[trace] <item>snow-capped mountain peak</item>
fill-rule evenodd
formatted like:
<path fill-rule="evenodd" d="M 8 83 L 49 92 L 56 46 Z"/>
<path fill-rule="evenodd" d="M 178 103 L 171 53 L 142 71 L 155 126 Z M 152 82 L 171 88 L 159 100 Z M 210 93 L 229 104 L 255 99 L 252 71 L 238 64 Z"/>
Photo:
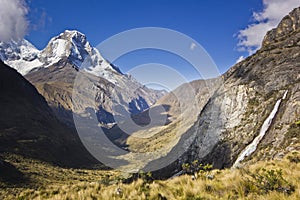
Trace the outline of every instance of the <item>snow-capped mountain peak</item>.
<path fill-rule="evenodd" d="M 26 74 L 33 69 L 42 66 L 42 64 L 38 59 L 40 52 L 37 48 L 36 48 L 28 41 L 24 39 L 17 41 L 4 42 L 0 42 L 0 59 L 10 66 L 14 68 L 20 73 L 24 75 Z"/>
<path fill-rule="evenodd" d="M 37 58 L 39 52 L 31 43 L 24 39 L 17 41 L 12 41 L 4 43 L 5 42 L 0 42 L 0 53 L 1 59 L 3 59 L 4 61 L 11 60 L 9 61 L 14 60 L 23 59 L 29 61 L 31 61 Z"/>
<path fill-rule="evenodd" d="M 17 42 L 13 41 L 6 43 L 0 42 L 0 59 L 23 75 L 25 75 L 36 68 L 44 67 L 48 67 L 64 59 L 66 59 L 74 65 L 77 69 L 81 69 L 89 73 L 105 78 L 114 83 L 118 82 L 118 81 L 123 74 L 121 73 L 120 69 L 116 67 L 105 59 L 96 48 L 92 47 L 84 34 L 76 30 L 67 30 L 62 33 L 52 38 L 44 49 L 40 51 L 31 44 L 31 43 L 24 39 Z"/>
<path fill-rule="evenodd" d="M 57 36 L 52 38 L 45 49 L 42 52 L 40 57 L 41 61 L 49 65 L 49 64 L 53 64 L 57 62 L 61 59 L 65 57 L 69 58 L 71 62 L 78 67 L 79 67 L 86 57 L 92 54 L 92 49 L 93 49 L 87 40 L 85 35 L 77 31 L 72 31 L 66 30 L 66 31 Z"/>
<path fill-rule="evenodd" d="M 100 53 L 97 48 L 92 47 L 88 41 L 86 36 L 80 32 L 75 30 L 67 30 L 57 36 L 52 38 L 45 49 L 41 53 L 40 60 L 48 66 L 56 63 L 60 61 L 61 59 L 66 58 L 79 69 L 82 69 L 97 76 L 101 76 L 105 78 L 110 79 L 113 73 L 121 74 L 120 70 L 104 59 Z"/>
<path fill-rule="evenodd" d="M 105 59 L 96 48 L 92 47 L 84 34 L 75 30 L 67 30 L 62 33 L 52 38 L 44 49 L 40 51 L 34 47 L 31 43 L 24 39 L 17 42 L 14 41 L 7 43 L 0 42 L 0 59 L 10 66 L 14 68 L 23 75 L 25 75 L 34 69 L 43 67 L 45 68 L 55 64 L 64 59 L 66 59 L 77 68 L 87 72 L 104 78 L 115 84 L 120 81 L 120 79 L 124 78 L 119 68 L 116 67 Z"/>

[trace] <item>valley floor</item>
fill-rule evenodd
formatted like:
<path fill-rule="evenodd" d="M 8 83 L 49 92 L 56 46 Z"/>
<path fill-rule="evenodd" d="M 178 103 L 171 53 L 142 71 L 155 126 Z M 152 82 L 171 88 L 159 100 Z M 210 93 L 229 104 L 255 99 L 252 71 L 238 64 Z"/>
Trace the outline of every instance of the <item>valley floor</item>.
<path fill-rule="evenodd" d="M 114 171 L 101 170 L 67 169 L 53 166 L 39 161 L 28 159 L 15 155 L 2 155 L 6 165 L 6 175 L 1 172 L 0 195 L 0 199 L 55 199 L 59 200 L 74 199 L 103 199 L 107 200 L 112 199 L 159 199 L 163 200 L 168 199 L 274 199 L 282 200 L 287 199 L 300 199 L 300 152 L 293 152 L 288 155 L 282 160 L 260 162 L 247 166 L 242 169 L 230 169 L 206 171 L 201 171 L 195 174 L 195 179 L 190 175 L 184 175 L 166 180 L 157 180 L 151 181 L 141 178 L 128 184 L 121 183 L 121 173 Z M 12 174 L 19 174 L 17 178 Z"/>

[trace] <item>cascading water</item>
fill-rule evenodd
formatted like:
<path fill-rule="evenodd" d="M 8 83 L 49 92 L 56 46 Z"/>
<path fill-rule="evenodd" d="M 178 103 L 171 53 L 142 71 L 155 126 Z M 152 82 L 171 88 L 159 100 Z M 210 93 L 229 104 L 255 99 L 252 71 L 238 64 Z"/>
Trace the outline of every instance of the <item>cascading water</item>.
<path fill-rule="evenodd" d="M 285 99 L 287 95 L 288 91 L 286 91 L 281 99 L 278 100 L 275 105 L 272 111 L 268 117 L 264 122 L 260 130 L 260 132 L 258 136 L 252 141 L 252 143 L 247 146 L 238 157 L 234 164 L 233 163 L 233 168 L 235 168 L 239 166 L 241 162 L 242 161 L 247 157 L 251 155 L 256 149 L 260 141 L 261 141 L 265 134 L 268 130 L 271 124 L 273 119 L 278 111 L 281 101 Z"/>

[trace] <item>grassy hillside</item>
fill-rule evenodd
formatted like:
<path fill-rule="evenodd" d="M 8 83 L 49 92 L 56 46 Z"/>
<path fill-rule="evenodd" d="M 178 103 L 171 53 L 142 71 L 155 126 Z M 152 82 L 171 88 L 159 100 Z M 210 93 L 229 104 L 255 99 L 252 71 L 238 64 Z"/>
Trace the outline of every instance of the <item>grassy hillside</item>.
<path fill-rule="evenodd" d="M 18 183 L 10 183 L 2 180 L 0 194 L 0 199 L 57 199 L 61 200 L 74 199 L 155 199 L 198 199 L 276 199 L 280 200 L 289 199 L 300 199 L 300 152 L 292 152 L 282 160 L 263 162 L 259 162 L 241 169 L 235 169 L 215 170 L 209 171 L 203 170 L 195 174 L 195 178 L 190 175 L 184 175 L 166 180 L 150 180 L 145 178 L 141 178 L 128 184 L 122 183 L 120 173 L 114 171 L 92 170 L 66 169 L 52 166 L 46 163 L 34 160 L 26 159 L 20 156 L 12 155 L 3 155 L 4 160 L 15 166 L 18 171 L 23 174 L 23 180 Z"/>

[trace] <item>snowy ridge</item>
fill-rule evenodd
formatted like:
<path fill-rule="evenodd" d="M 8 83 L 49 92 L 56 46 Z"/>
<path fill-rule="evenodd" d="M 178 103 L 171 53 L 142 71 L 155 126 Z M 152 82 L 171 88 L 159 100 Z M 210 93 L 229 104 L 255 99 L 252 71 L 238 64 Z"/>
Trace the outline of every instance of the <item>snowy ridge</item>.
<path fill-rule="evenodd" d="M 40 67 L 44 64 L 40 62 L 38 58 L 40 53 L 40 51 L 34 47 L 31 43 L 24 39 L 19 41 L 14 41 L 3 43 L 5 42 L 0 42 L 0 59 L 6 63 L 8 65 L 14 68 L 20 73 L 23 75 L 27 74 L 29 72 L 33 69 L 39 67 Z"/>
<path fill-rule="evenodd" d="M 58 62 L 64 58 L 68 58 L 71 63 L 78 68 L 95 75 L 100 76 L 116 84 L 120 78 L 115 76 L 123 76 L 119 69 L 104 59 L 98 50 L 90 45 L 85 35 L 75 30 L 67 30 L 62 33 L 52 38 L 44 49 L 40 51 L 34 47 L 31 43 L 24 39 L 17 42 L 13 41 L 6 43 L 0 42 L 0 59 L 23 75 L 25 75 L 35 68 L 48 67 Z"/>

